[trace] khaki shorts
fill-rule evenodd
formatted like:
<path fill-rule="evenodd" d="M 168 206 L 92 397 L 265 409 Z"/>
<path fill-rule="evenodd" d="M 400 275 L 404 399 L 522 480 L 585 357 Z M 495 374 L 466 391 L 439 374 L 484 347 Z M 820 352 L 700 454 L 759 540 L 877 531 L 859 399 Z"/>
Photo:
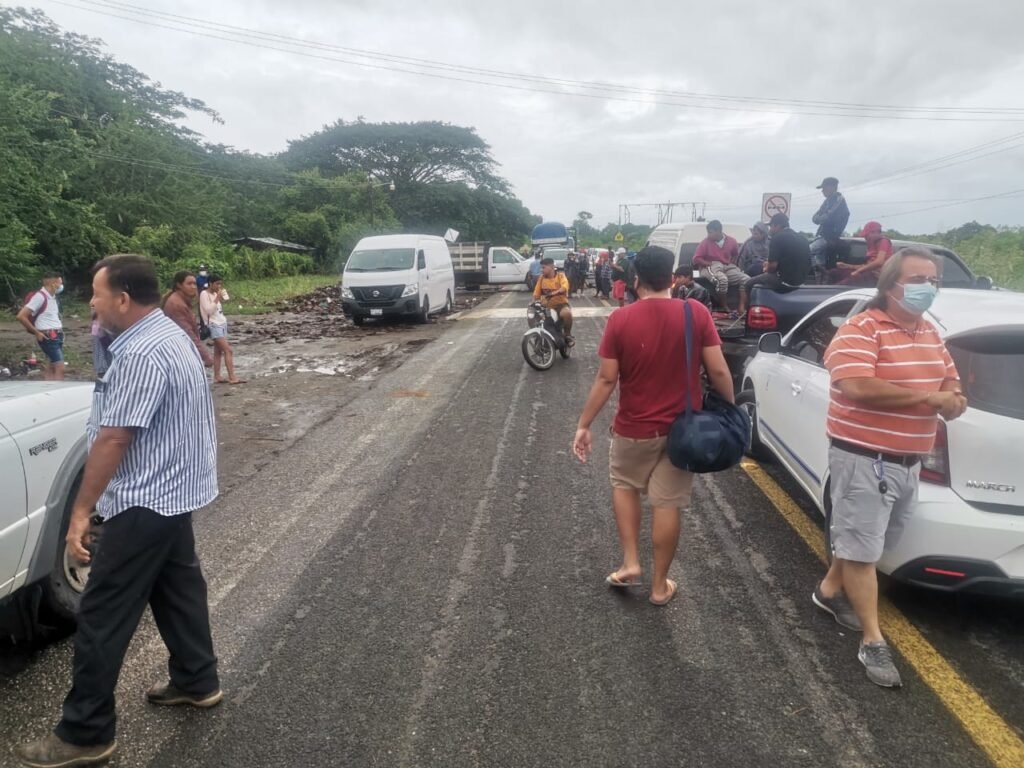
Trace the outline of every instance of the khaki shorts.
<path fill-rule="evenodd" d="M 691 473 L 676 468 L 669 460 L 666 449 L 667 437 L 657 437 L 649 439 L 631 439 L 611 433 L 609 464 L 611 486 L 615 488 L 638 491 L 647 495 L 652 506 L 683 508 L 689 506 L 691 494 L 693 477 Z"/>
<path fill-rule="evenodd" d="M 899 542 L 918 494 L 921 463 L 908 467 L 886 462 L 881 465 L 888 491 L 884 496 L 879 489 L 880 480 L 875 471 L 875 460 L 831 446 L 829 452 L 829 460 L 832 509 L 830 534 L 834 554 L 837 558 L 863 563 L 877 563 L 885 550 L 890 549 Z"/>

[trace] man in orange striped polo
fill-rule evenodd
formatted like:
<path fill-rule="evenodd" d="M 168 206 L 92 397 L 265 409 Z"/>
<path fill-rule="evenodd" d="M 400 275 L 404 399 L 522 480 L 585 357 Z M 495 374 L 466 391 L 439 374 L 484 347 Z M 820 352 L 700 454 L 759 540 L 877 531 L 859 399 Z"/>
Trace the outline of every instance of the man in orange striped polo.
<path fill-rule="evenodd" d="M 900 687 L 901 680 L 879 626 L 876 564 L 885 548 L 897 542 L 917 495 L 922 455 L 932 450 L 940 417 L 948 421 L 961 416 L 967 407 L 954 363 L 934 326 L 923 317 L 936 297 L 940 280 L 938 259 L 927 248 L 904 248 L 888 260 L 879 274 L 878 292 L 866 311 L 849 319 L 837 333 L 824 357 L 832 379 L 827 431 L 831 441 L 829 464 L 832 508 L 831 535 L 834 562 L 812 596 L 813 602 L 845 627 L 864 632 L 858 655 L 871 681 L 884 687 Z"/>

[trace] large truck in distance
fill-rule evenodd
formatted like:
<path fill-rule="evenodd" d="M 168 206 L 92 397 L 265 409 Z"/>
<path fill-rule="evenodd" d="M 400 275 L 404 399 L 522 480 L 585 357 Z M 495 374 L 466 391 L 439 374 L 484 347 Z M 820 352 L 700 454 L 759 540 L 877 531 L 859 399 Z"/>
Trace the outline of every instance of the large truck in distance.
<path fill-rule="evenodd" d="M 492 246 L 486 242 L 475 242 L 461 243 L 447 243 L 454 270 L 456 283 L 470 290 L 478 289 L 482 285 L 502 285 L 526 283 L 529 272 L 529 260 L 524 258 L 512 248 L 503 246 Z"/>

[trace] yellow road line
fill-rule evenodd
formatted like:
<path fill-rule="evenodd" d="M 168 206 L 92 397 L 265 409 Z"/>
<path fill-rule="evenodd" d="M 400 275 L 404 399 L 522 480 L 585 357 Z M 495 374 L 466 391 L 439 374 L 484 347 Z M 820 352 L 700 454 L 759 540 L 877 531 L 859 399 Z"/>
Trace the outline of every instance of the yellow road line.
<path fill-rule="evenodd" d="M 882 628 L 890 643 L 933 691 L 942 703 L 956 718 L 970 737 L 997 768 L 1019 768 L 1024 765 L 1024 742 L 1019 735 L 952 666 L 905 616 L 887 598 L 879 597 L 879 616 Z M 828 562 L 823 534 L 791 498 L 756 462 L 747 460 L 740 464 L 742 468 L 805 543 L 824 564 Z"/>

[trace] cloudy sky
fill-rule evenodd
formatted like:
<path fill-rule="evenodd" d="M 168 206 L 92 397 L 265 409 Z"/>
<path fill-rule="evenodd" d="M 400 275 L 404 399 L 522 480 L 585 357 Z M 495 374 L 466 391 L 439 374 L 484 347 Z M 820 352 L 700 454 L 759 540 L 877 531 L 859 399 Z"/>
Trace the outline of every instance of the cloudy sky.
<path fill-rule="evenodd" d="M 190 123 L 213 141 L 268 154 L 338 118 L 378 121 L 442 120 L 478 128 L 523 202 L 547 219 L 571 220 L 579 210 L 592 211 L 598 224 L 618 219 L 620 202 L 703 201 L 707 217 L 748 224 L 758 217 L 763 192 L 792 192 L 794 224 L 806 229 L 820 198 L 814 188 L 826 174 L 839 177 L 853 213 L 851 227 L 873 218 L 907 233 L 940 231 L 973 219 L 997 225 L 1024 225 L 1024 3 L 946 0 L 821 0 L 681 2 L 639 0 L 563 3 L 535 0 L 289 0 L 133 0 L 133 7 L 179 17 L 159 19 L 112 0 L 37 0 L 31 2 L 68 29 L 101 38 L 111 53 L 168 87 L 202 99 L 224 116 L 223 126 L 201 118 Z M 656 215 L 653 208 L 632 207 L 632 221 L 650 223 Z"/>

